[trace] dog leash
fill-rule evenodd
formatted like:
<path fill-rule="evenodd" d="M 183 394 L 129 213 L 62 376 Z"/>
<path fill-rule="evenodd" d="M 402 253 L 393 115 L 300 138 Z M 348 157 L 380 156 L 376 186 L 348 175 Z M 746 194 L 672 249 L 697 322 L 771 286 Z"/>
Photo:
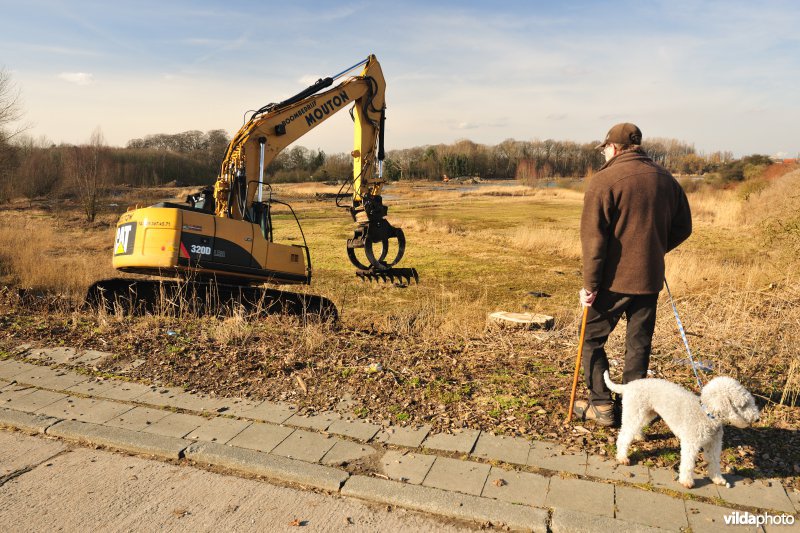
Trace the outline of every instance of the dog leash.
<path fill-rule="evenodd" d="M 700 378 L 690 349 L 685 331 L 681 321 L 668 284 L 666 278 L 664 278 L 664 282 L 676 320 L 684 344 L 689 357 L 690 363 L 694 374 L 697 381 L 699 390 L 702 390 L 703 386 Z"/>

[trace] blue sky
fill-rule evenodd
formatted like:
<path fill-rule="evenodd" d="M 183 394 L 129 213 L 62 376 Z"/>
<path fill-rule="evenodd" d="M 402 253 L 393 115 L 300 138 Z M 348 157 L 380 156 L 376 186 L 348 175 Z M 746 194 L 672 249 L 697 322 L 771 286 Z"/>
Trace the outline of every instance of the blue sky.
<path fill-rule="evenodd" d="M 320 77 L 334 74 L 373 53 L 380 59 L 387 82 L 387 149 L 445 143 L 464 138 L 492 145 L 509 138 L 527 140 L 547 138 L 585 142 L 601 139 L 612 124 L 623 121 L 637 122 L 646 137 L 671 137 L 694 143 L 699 151 L 731 150 L 738 155 L 757 153 L 797 155 L 800 150 L 800 4 L 793 2 L 756 2 L 620 1 L 613 2 L 465 1 L 366 1 L 340 2 L 206 1 L 116 2 L 27 0 L 23 2 L 0 0 L 0 61 L 20 89 L 30 135 L 58 142 L 84 143 L 98 126 L 109 144 L 123 146 L 130 139 L 150 134 L 222 128 L 233 134 L 241 125 L 243 112 L 292 95 Z M 349 152 L 352 135 L 348 114 L 342 113 L 297 143 L 329 152 Z"/>

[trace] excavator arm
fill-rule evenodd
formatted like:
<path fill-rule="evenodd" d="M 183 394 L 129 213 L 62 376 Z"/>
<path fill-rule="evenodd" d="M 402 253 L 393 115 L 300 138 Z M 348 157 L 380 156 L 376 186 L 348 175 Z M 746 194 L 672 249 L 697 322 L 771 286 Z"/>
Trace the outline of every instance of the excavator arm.
<path fill-rule="evenodd" d="M 380 170 L 384 156 L 383 137 L 385 117 L 385 82 L 379 61 L 371 54 L 367 59 L 334 76 L 322 79 L 298 94 L 280 103 L 269 104 L 257 110 L 231 140 L 222 163 L 220 174 L 214 186 L 215 214 L 219 217 L 249 221 L 251 206 L 261 201 L 262 184 L 266 183 L 264 171 L 283 149 L 345 108 L 350 108 L 354 123 L 353 169 L 351 214 L 356 225 L 354 237 L 348 240 L 347 249 L 349 258 L 362 274 L 374 271 L 388 272 L 403 256 L 406 241 L 401 229 L 393 227 L 385 218 L 388 209 L 382 204 L 381 189 L 385 181 Z M 360 74 L 348 77 L 332 88 L 335 80 L 362 66 Z M 386 260 L 391 240 L 396 240 L 396 251 L 393 258 Z M 368 265 L 361 261 L 355 254 L 355 249 L 363 249 Z M 373 247 L 376 243 L 380 246 L 377 253 Z"/>

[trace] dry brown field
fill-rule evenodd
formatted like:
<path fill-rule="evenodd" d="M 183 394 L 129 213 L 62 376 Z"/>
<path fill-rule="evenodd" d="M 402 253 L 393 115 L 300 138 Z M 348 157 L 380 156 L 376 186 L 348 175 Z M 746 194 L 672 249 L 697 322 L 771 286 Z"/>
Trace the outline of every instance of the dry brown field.
<path fill-rule="evenodd" d="M 345 256 L 345 242 L 352 230 L 349 215 L 314 194 L 336 192 L 338 187 L 297 184 L 276 185 L 275 195 L 290 200 L 302 221 L 312 256 L 314 282 L 301 290 L 329 297 L 339 308 L 340 324 L 322 324 L 285 316 L 253 317 L 242 311 L 223 316 L 179 316 L 168 311 L 144 317 L 87 310 L 80 305 L 86 288 L 96 280 L 120 276 L 110 267 L 115 221 L 128 204 L 184 198 L 189 189 L 121 190 L 108 197 L 95 223 L 86 224 L 77 205 L 44 199 L 0 205 L 0 357 L 12 357 L 15 347 L 25 342 L 43 345 L 65 344 L 111 351 L 117 356 L 103 367 L 84 371 L 114 375 L 131 360 L 142 359 L 143 364 L 125 378 L 213 393 L 298 402 L 306 411 L 336 407 L 344 395 L 357 415 L 388 424 L 432 424 L 438 429 L 472 427 L 499 433 L 560 440 L 604 454 L 612 452 L 615 430 L 590 428 L 588 433 L 563 425 L 574 361 L 580 310 L 576 295 L 581 285 L 578 228 L 583 193 L 578 189 L 534 188 L 514 183 L 453 184 L 398 183 L 384 189 L 391 222 L 404 228 L 409 246 L 402 266 L 418 268 L 421 283 L 404 286 L 359 282 Z M 695 358 L 711 369 L 704 377 L 723 374 L 739 378 L 757 397 L 764 411 L 757 428 L 727 431 L 723 461 L 728 470 L 754 477 L 777 476 L 796 485 L 800 467 L 798 397 L 800 393 L 800 288 L 797 251 L 800 244 L 800 171 L 773 180 L 765 190 L 744 198 L 734 190 L 699 189 L 689 194 L 695 225 L 693 237 L 668 256 L 667 276 Z M 697 389 L 668 299 L 662 292 L 651 366 L 654 375 Z M 506 331 L 487 328 L 486 313 L 499 310 L 554 315 L 556 327 L 549 331 Z M 678 444 L 661 424 L 654 425 L 651 440 L 639 446 L 635 459 L 660 464 L 676 464 Z M 613 373 L 622 368 L 624 323 L 607 343 Z M 285 216 L 278 216 L 278 238 L 297 243 L 299 233 Z M 381 363 L 381 372 L 369 372 L 370 363 Z"/>

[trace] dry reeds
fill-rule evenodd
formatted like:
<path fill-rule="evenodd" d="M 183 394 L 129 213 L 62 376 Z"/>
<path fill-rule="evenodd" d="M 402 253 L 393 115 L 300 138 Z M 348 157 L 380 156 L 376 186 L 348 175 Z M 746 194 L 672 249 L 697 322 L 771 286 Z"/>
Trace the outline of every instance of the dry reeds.
<path fill-rule="evenodd" d="M 568 259 L 580 259 L 582 254 L 580 238 L 576 230 L 559 229 L 543 225 L 519 227 L 513 234 L 510 239 L 512 246 L 523 249 L 543 253 L 555 254 Z"/>
<path fill-rule="evenodd" d="M 52 217 L 31 218 L 3 212 L 0 216 L 0 262 L 5 275 L 12 284 L 24 288 L 82 297 L 87 287 L 95 280 L 112 274 L 111 262 L 107 252 L 93 249 L 99 239 L 104 239 L 113 242 L 112 229 L 98 237 L 95 233 L 72 235 L 58 227 L 58 222 Z"/>

